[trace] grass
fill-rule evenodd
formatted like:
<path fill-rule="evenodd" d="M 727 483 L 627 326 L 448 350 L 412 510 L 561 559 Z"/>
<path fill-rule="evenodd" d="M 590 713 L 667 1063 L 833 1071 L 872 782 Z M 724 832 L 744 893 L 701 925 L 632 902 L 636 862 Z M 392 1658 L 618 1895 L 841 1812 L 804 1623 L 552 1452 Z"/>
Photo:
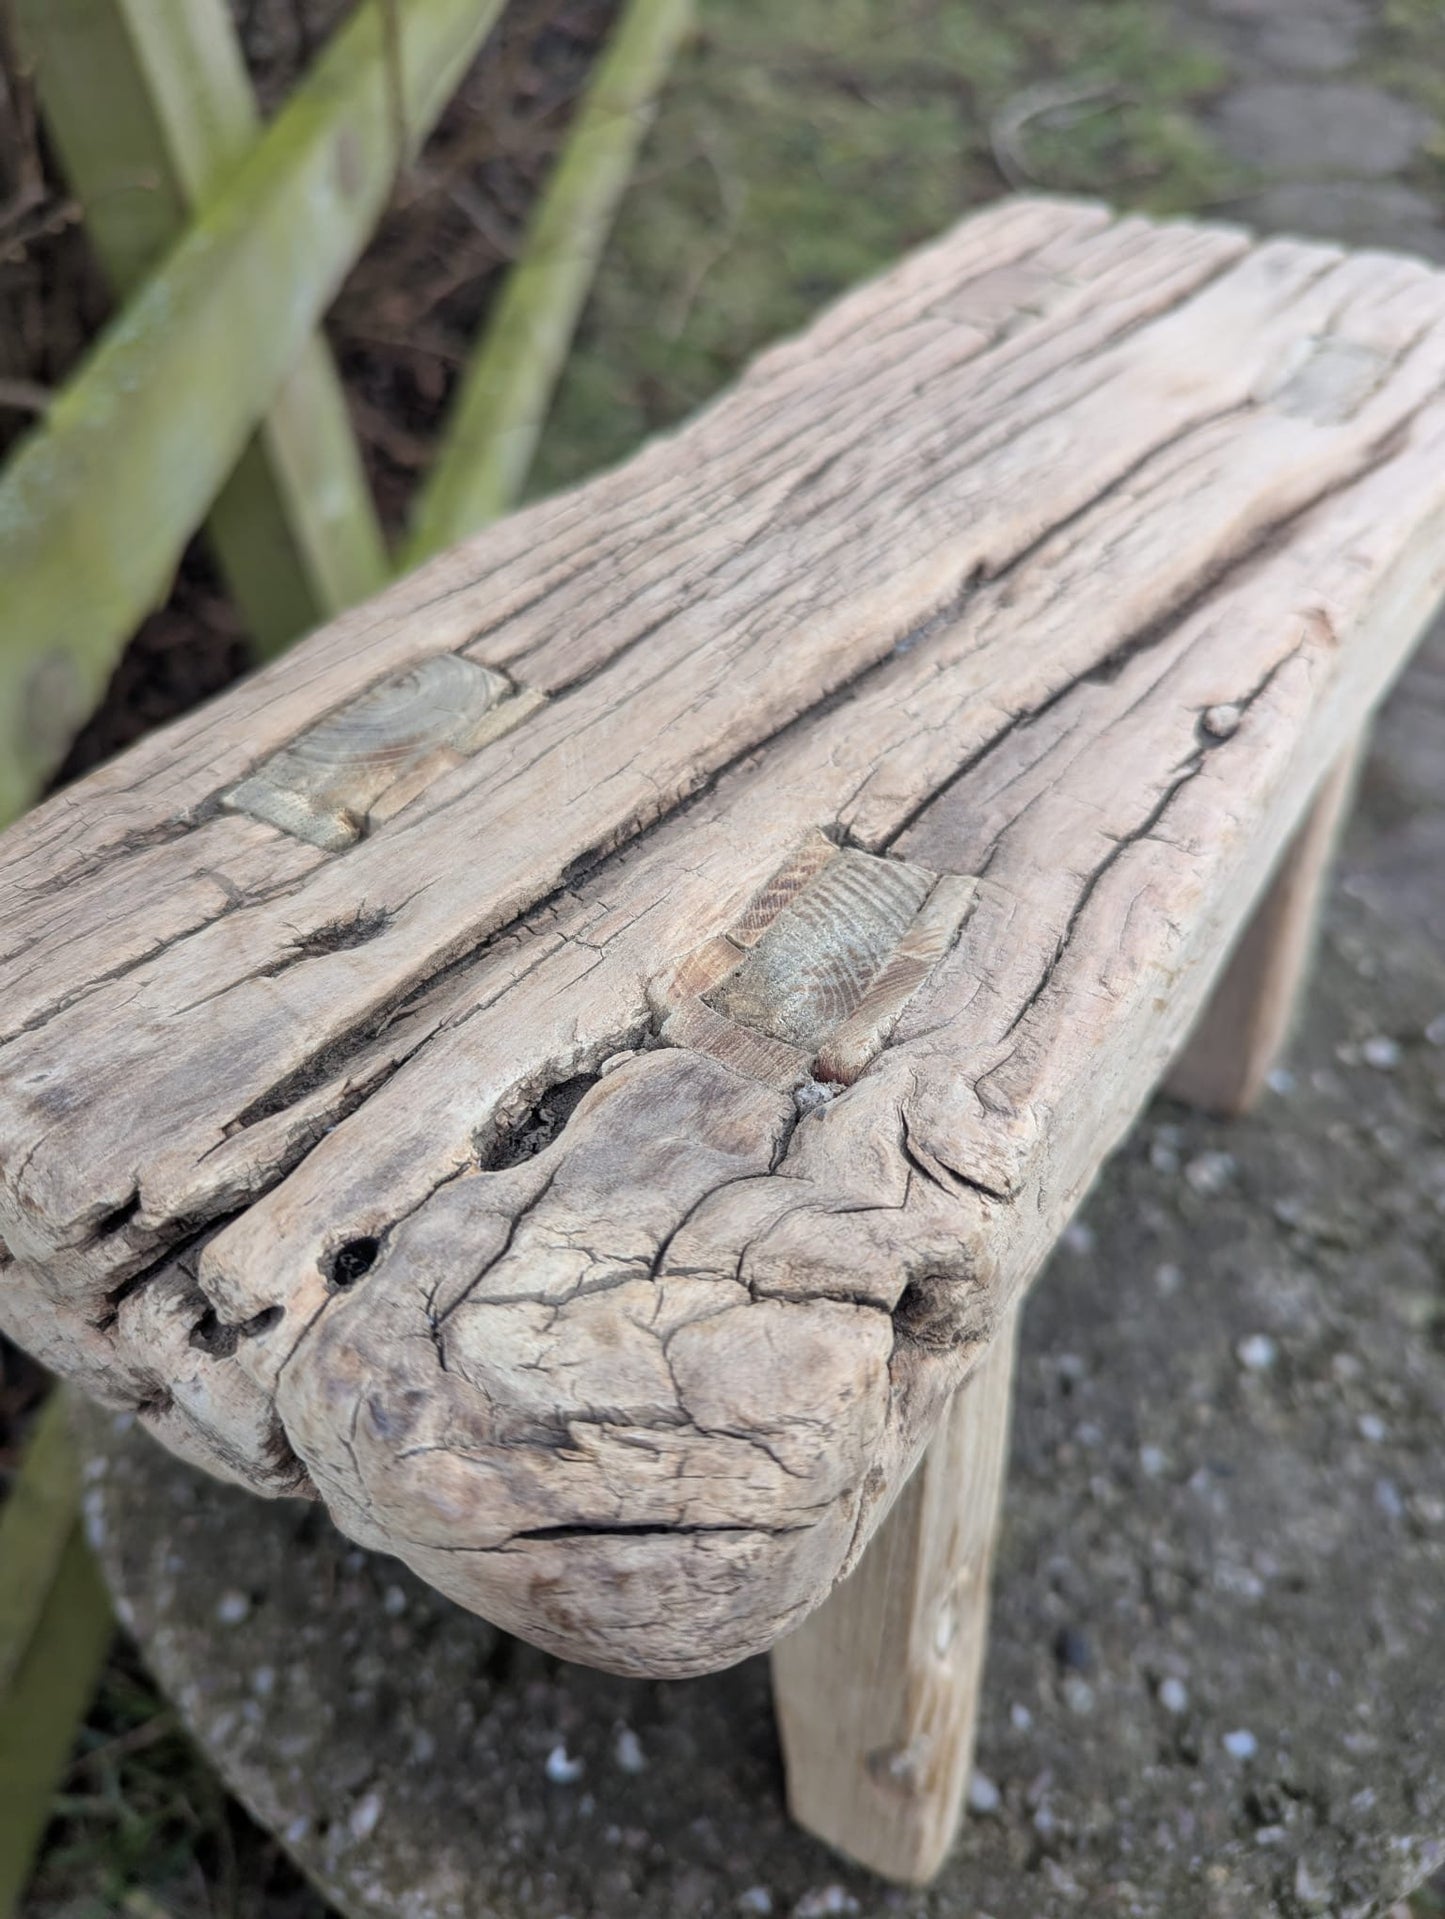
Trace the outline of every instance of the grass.
<path fill-rule="evenodd" d="M 543 493 L 610 462 L 709 398 L 760 345 L 794 330 L 832 297 L 1005 188 L 994 143 L 1035 89 L 1055 87 L 1012 141 L 1030 182 L 1043 189 L 1097 195 L 1163 213 L 1198 208 L 1226 197 L 1236 182 L 1199 130 L 1193 112 L 1222 79 L 1213 60 L 1177 41 L 1158 0 L 1027 0 L 1005 9 L 965 0 L 790 0 L 703 0 L 701 34 L 678 67 L 560 393 L 532 484 Z"/>

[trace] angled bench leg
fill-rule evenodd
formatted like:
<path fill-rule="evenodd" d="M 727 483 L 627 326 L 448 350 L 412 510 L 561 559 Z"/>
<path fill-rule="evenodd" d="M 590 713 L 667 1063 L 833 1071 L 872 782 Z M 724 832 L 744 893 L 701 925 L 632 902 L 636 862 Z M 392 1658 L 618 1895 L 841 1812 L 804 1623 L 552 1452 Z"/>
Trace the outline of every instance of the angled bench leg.
<path fill-rule="evenodd" d="M 1367 736 L 1363 736 L 1327 775 L 1306 817 L 1287 848 L 1214 987 L 1204 1012 L 1166 1079 L 1165 1090 L 1178 1100 L 1223 1116 L 1238 1116 L 1252 1107 L 1285 1040 L 1311 954 L 1316 921 L 1338 835 L 1349 808 Z"/>
<path fill-rule="evenodd" d="M 885 1877 L 920 1885 L 936 1872 L 954 1837 L 970 1772 L 987 1621 L 991 1564 L 1007 1452 L 1017 1314 L 995 1339 L 943 1419 L 924 1456 L 854 1572 L 804 1624 L 775 1647 L 772 1658 L 774 1700 L 786 1768 L 789 1809 L 798 1824 Z"/>

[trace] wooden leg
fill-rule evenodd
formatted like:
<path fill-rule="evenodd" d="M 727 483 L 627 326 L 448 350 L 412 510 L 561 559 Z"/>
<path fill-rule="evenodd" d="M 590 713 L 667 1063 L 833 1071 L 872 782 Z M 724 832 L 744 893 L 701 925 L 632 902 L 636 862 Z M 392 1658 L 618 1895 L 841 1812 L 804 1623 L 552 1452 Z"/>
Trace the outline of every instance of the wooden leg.
<path fill-rule="evenodd" d="M 1273 878 L 1239 939 L 1190 1038 L 1165 1080 L 1165 1090 L 1176 1099 L 1223 1116 L 1239 1116 L 1255 1102 L 1286 1038 L 1299 991 L 1310 958 L 1317 915 L 1338 834 L 1348 810 L 1363 752 L 1363 741 L 1344 756 L 1325 779 L 1307 817 L 1284 852 Z"/>
<path fill-rule="evenodd" d="M 922 1460 L 852 1576 L 802 1625 L 774 1648 L 772 1669 L 775 1706 L 786 1767 L 789 1809 L 796 1821 L 842 1852 L 888 1878 L 921 1885 L 937 1871 L 954 1837 L 971 1768 L 976 1710 L 986 1634 L 991 1562 L 1007 1449 L 1016 1330 L 1012 1315 L 949 1409 Z"/>

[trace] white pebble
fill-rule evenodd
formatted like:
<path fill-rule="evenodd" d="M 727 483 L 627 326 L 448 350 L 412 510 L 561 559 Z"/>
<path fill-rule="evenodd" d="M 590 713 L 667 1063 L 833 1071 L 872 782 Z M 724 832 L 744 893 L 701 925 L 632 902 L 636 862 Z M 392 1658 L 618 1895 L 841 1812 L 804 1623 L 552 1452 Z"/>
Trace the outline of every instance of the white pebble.
<path fill-rule="evenodd" d="M 261 1666 L 254 1671 L 251 1677 L 251 1688 L 258 1698 L 268 1698 L 274 1690 L 276 1678 L 275 1668 L 269 1666 Z"/>
<path fill-rule="evenodd" d="M 1155 1277 L 1156 1288 L 1161 1295 L 1168 1296 L 1178 1291 L 1183 1284 L 1184 1276 L 1182 1270 L 1176 1263 L 1161 1264 L 1156 1270 Z"/>
<path fill-rule="evenodd" d="M 1151 1445 L 1146 1445 L 1140 1448 L 1139 1457 L 1141 1468 L 1147 1477 L 1156 1478 L 1162 1476 L 1168 1469 L 1168 1456 L 1161 1448 Z"/>
<path fill-rule="evenodd" d="M 1064 1246 L 1074 1254 L 1085 1255 L 1093 1251 L 1096 1243 L 1096 1236 L 1092 1227 L 1077 1219 L 1070 1222 L 1065 1228 L 1061 1236 Z"/>
<path fill-rule="evenodd" d="M 1401 1048 L 1397 1041 L 1387 1036 L 1375 1036 L 1366 1040 L 1361 1047 L 1361 1054 L 1367 1064 L 1379 1071 L 1392 1071 L 1401 1061 Z"/>
<path fill-rule="evenodd" d="M 1171 1714 L 1178 1715 L 1186 1711 L 1189 1704 L 1189 1693 L 1183 1682 L 1176 1677 L 1170 1676 L 1162 1680 L 1158 1688 L 1159 1703 Z"/>
<path fill-rule="evenodd" d="M 1423 1032 L 1428 1043 L 1437 1047 L 1445 1047 L 1445 1014 L 1441 1014 L 1430 1021 Z"/>
<path fill-rule="evenodd" d="M 1296 1084 L 1295 1074 L 1289 1069 L 1284 1067 L 1274 1067 L 1267 1073 L 1266 1082 L 1268 1088 L 1278 1096 L 1287 1097 L 1294 1091 Z"/>
<path fill-rule="evenodd" d="M 406 1612 L 408 1604 L 406 1593 L 400 1586 L 390 1585 L 383 1594 L 382 1601 L 383 1609 L 387 1616 L 395 1618 L 400 1616 Z"/>
<path fill-rule="evenodd" d="M 1230 738 L 1238 729 L 1243 716 L 1241 707 L 1233 703 L 1223 703 L 1206 708 L 1201 715 L 1200 723 L 1204 731 L 1212 737 L 1219 739 Z"/>
<path fill-rule="evenodd" d="M 1359 1416 L 1356 1427 L 1362 1438 L 1371 1443 L 1380 1443 L 1386 1438 L 1388 1429 L 1385 1423 L 1378 1415 L 1367 1413 Z"/>
<path fill-rule="evenodd" d="M 1251 1371 L 1266 1371 L 1273 1367 L 1278 1357 L 1278 1351 L 1275 1341 L 1265 1334 L 1257 1333 L 1242 1339 L 1236 1347 L 1236 1354 L 1242 1366 Z"/>
<path fill-rule="evenodd" d="M 1221 1151 L 1208 1151 L 1198 1155 L 1185 1166 L 1185 1179 L 1194 1191 L 1205 1197 L 1216 1196 L 1228 1187 L 1235 1175 L 1236 1163 L 1232 1155 Z"/>
<path fill-rule="evenodd" d="M 312 1829 L 312 1822 L 309 1815 L 298 1815 L 283 1829 L 283 1837 L 288 1844 L 298 1845 L 306 1839 Z"/>
<path fill-rule="evenodd" d="M 1404 1518 L 1405 1506 L 1397 1487 L 1388 1479 L 1377 1480 L 1374 1490 L 1374 1504 L 1387 1517 L 1393 1520 Z"/>
<path fill-rule="evenodd" d="M 1010 1708 L 1010 1721 L 1015 1730 L 1025 1732 L 1031 1728 L 1033 1723 L 1032 1713 L 1026 1706 L 1020 1703 L 1015 1703 Z"/>
<path fill-rule="evenodd" d="M 565 1743 L 559 1742 L 550 1752 L 545 1763 L 546 1777 L 555 1784 L 572 1784 L 581 1777 L 585 1769 L 585 1761 L 579 1757 L 574 1759 L 568 1755 Z"/>
<path fill-rule="evenodd" d="M 986 1815 L 998 1812 L 1001 1803 L 1001 1795 L 998 1787 L 988 1776 L 980 1771 L 974 1771 L 970 1782 L 968 1800 L 969 1807 L 975 1814 Z"/>
<path fill-rule="evenodd" d="M 1067 1674 L 1062 1682 L 1062 1693 L 1069 1710 L 1078 1716 L 1086 1716 L 1093 1711 L 1095 1703 L 1094 1689 L 1079 1674 Z"/>
<path fill-rule="evenodd" d="M 1222 1742 L 1227 1753 L 1233 1758 L 1243 1761 L 1255 1756 L 1259 1747 L 1254 1734 L 1246 1729 L 1237 1729 L 1224 1735 Z"/>
<path fill-rule="evenodd" d="M 856 1914 L 860 1909 L 857 1900 L 837 1884 L 805 1893 L 794 1908 L 793 1919 L 829 1919 L 830 1915 Z"/>
<path fill-rule="evenodd" d="M 1151 1167 L 1162 1175 L 1171 1176 L 1178 1173 L 1180 1165 L 1180 1156 L 1174 1145 L 1156 1139 L 1150 1146 L 1149 1157 Z"/>
<path fill-rule="evenodd" d="M 766 1919 L 774 1910 L 773 1896 L 767 1887 L 759 1885 L 744 1890 L 736 1900 L 736 1909 L 740 1912 L 752 1915 L 760 1915 L 762 1919 Z"/>
<path fill-rule="evenodd" d="M 216 1619 L 223 1625 L 233 1626 L 242 1623 L 249 1617 L 251 1610 L 251 1601 L 247 1595 L 237 1590 L 230 1590 L 222 1595 L 216 1606 Z"/>
<path fill-rule="evenodd" d="M 614 1756 L 618 1767 L 626 1773 L 636 1775 L 645 1770 L 647 1762 L 637 1735 L 633 1729 L 624 1725 L 617 1730 L 614 1746 Z"/>
<path fill-rule="evenodd" d="M 357 1802 L 348 1818 L 348 1827 L 354 1839 L 365 1840 L 374 1832 L 382 1816 L 383 1800 L 378 1792 L 370 1792 Z"/>

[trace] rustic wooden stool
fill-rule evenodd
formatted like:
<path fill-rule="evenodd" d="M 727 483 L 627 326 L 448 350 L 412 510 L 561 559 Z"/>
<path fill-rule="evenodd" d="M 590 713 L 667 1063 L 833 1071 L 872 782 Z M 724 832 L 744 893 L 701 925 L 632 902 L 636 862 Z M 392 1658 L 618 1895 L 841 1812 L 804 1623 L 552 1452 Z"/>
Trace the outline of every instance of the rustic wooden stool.
<path fill-rule="evenodd" d="M 624 1673 L 684 1676 L 776 1643 L 775 1691 L 795 1816 L 886 1875 L 924 1880 L 949 1844 L 967 1768 L 1006 1431 L 1016 1302 L 1103 1161 L 1159 1080 L 1223 1110 L 1249 1100 L 1281 1034 L 1352 757 L 1370 714 L 1445 592 L 1445 277 L 1411 261 L 1021 199 L 993 206 L 761 359 L 726 399 L 616 472 L 495 526 L 36 811 L 5 839 L 0 1323 L 45 1359 L 212 1471 L 264 1493 L 319 1495 L 352 1538 L 396 1554 L 449 1597 L 561 1655 Z"/>

